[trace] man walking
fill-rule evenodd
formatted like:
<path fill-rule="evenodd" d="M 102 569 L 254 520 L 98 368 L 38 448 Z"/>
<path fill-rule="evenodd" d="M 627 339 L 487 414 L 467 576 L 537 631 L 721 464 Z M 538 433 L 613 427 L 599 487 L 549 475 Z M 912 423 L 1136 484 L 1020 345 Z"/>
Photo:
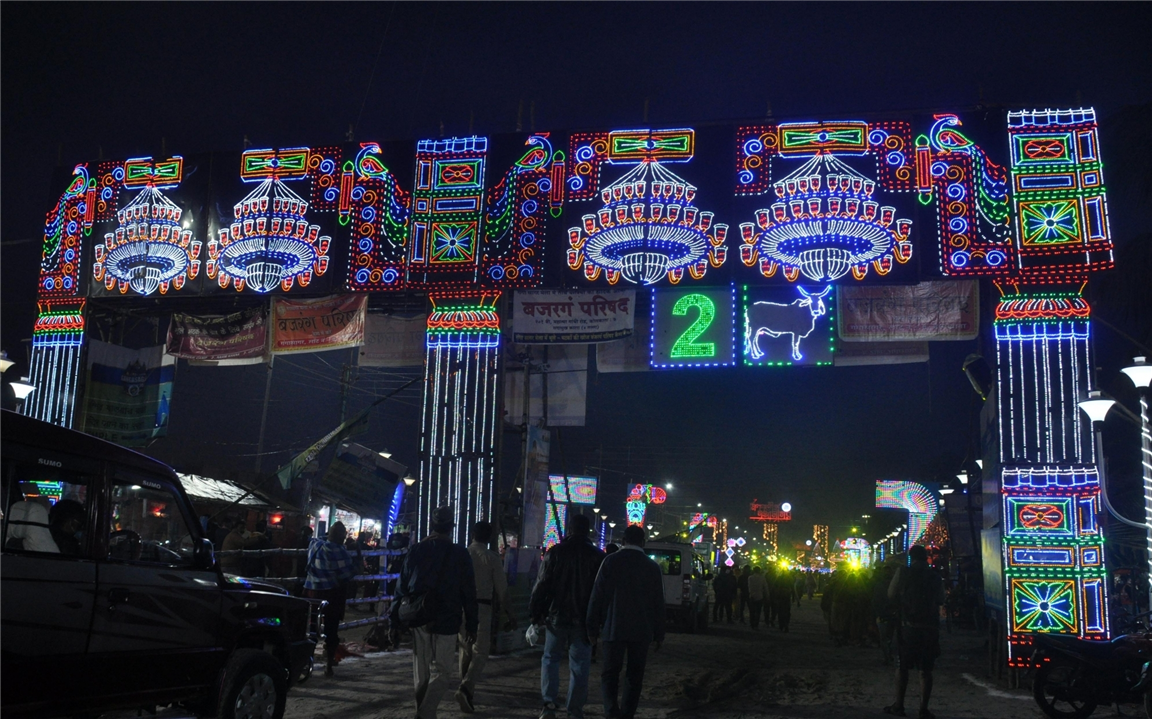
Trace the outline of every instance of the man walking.
<path fill-rule="evenodd" d="M 747 565 L 742 568 L 737 568 L 737 591 L 738 595 L 737 612 L 739 623 L 744 625 L 745 621 L 745 610 L 747 606 L 748 596 L 748 583 L 751 567 Z"/>
<path fill-rule="evenodd" d="M 900 619 L 895 703 L 883 709 L 886 714 L 906 717 L 904 703 L 911 668 L 919 668 L 921 684 L 919 719 L 933 719 L 934 715 L 928 709 L 933 682 L 932 672 L 935 658 L 939 656 L 939 608 L 946 599 L 942 579 L 928 566 L 926 549 L 918 544 L 909 549 L 910 566 L 898 568 L 888 590 L 888 597 L 897 603 Z"/>
<path fill-rule="evenodd" d="M 605 715 L 609 718 L 633 719 L 639 703 L 649 644 L 655 640 L 657 651 L 663 643 L 665 626 L 665 605 L 662 576 L 659 566 L 644 553 L 645 533 L 641 526 L 628 526 L 624 533 L 624 548 L 604 561 L 596 579 L 588 611 L 587 625 L 591 635 L 603 635 L 604 663 L 602 674 L 602 687 Z M 620 672 L 625 663 L 626 655 L 627 665 L 622 702 L 618 697 Z"/>
<path fill-rule="evenodd" d="M 505 626 L 511 627 L 515 624 L 506 600 L 507 581 L 500 555 L 489 548 L 493 526 L 488 522 L 482 521 L 473 525 L 470 543 L 467 550 L 471 558 L 475 578 L 478 609 L 478 629 L 473 642 L 469 642 L 466 630 L 459 632 L 460 649 L 459 664 L 461 683 L 454 696 L 465 713 L 475 712 L 474 688 L 482 673 L 490 651 L 494 606 L 499 605 L 505 617 Z"/>
<path fill-rule="evenodd" d="M 426 539 L 413 546 L 404 560 L 392 607 L 390 640 L 393 646 L 398 645 L 401 622 L 413 631 L 413 666 L 417 715 L 418 719 L 435 719 L 437 708 L 446 690 L 458 632 L 463 624 L 466 645 L 475 645 L 478 626 L 478 607 L 476 599 L 476 584 L 471 556 L 464 548 L 454 544 L 451 537 L 455 514 L 450 507 L 440 506 L 431 515 L 431 533 Z"/>
<path fill-rule="evenodd" d="M 541 691 L 543 703 L 540 719 L 555 719 L 558 707 L 559 669 L 564 654 L 567 649 L 570 674 L 566 708 L 569 718 L 581 719 L 587 698 L 591 659 L 590 627 L 586 625 L 593 587 L 604 555 L 590 540 L 590 519 L 583 515 L 574 515 L 568 535 L 547 551 L 530 600 L 530 613 L 533 623 L 546 625 L 545 647 L 541 663 Z"/>
<path fill-rule="evenodd" d="M 753 630 L 758 630 L 761 612 L 769 598 L 768 584 L 759 566 L 753 566 L 748 581 L 748 587 L 749 597 L 748 602 L 750 614 L 750 625 Z"/>

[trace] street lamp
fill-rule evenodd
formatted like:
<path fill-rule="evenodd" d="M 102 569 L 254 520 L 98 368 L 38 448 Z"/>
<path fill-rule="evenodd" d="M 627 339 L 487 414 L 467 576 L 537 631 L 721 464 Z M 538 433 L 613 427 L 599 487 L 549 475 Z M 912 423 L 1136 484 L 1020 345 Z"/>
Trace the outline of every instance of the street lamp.
<path fill-rule="evenodd" d="M 417 481 L 415 477 L 408 473 L 402 480 L 407 487 L 410 487 Z"/>
<path fill-rule="evenodd" d="M 382 457 L 386 459 L 390 459 L 392 455 L 392 454 L 388 449 L 384 449 L 383 451 L 378 452 L 378 454 Z"/>
<path fill-rule="evenodd" d="M 10 368 L 16 363 L 9 359 L 6 351 L 0 351 L 0 373 L 6 372 Z"/>
<path fill-rule="evenodd" d="M 1090 419 L 1093 425 L 1095 446 L 1098 459 L 1097 469 L 1101 488 L 1100 496 L 1109 513 L 1124 524 L 1145 530 L 1147 559 L 1150 579 L 1152 579 L 1152 465 L 1152 437 L 1149 430 L 1149 418 L 1147 394 L 1148 384 L 1152 377 L 1152 370 L 1145 362 L 1143 357 L 1136 357 L 1134 366 L 1121 370 L 1136 384 L 1141 404 L 1141 439 L 1143 478 L 1145 501 L 1145 523 L 1134 522 L 1119 514 L 1112 506 L 1107 493 L 1105 466 L 1103 454 L 1101 427 L 1109 411 L 1117 402 L 1097 390 L 1090 391 L 1087 399 L 1077 404 Z M 1152 602 L 1152 585 L 1149 585 L 1149 597 Z"/>
<path fill-rule="evenodd" d="M 23 413 L 24 400 L 37 388 L 29 383 L 27 377 L 23 377 L 18 381 L 14 381 L 10 383 L 17 402 L 17 413 Z"/>
<path fill-rule="evenodd" d="M 1152 383 L 1152 366 L 1147 363 L 1145 357 L 1134 357 L 1134 364 L 1121 370 L 1133 382 L 1139 396 L 1141 425 L 1141 459 L 1145 506 L 1146 548 L 1150 569 L 1152 569 L 1152 429 L 1150 429 L 1149 390 Z M 1150 586 L 1150 598 L 1152 598 L 1152 586 Z M 1148 581 L 1152 581 L 1151 573 Z"/>

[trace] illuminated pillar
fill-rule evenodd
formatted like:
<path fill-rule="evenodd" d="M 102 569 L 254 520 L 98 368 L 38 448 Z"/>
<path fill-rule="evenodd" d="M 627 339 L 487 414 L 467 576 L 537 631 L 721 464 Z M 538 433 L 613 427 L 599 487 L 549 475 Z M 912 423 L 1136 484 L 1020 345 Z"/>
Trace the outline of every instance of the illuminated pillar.
<path fill-rule="evenodd" d="M 494 304 L 501 294 L 496 291 L 468 293 L 430 293 L 433 306 L 427 325 L 424 404 L 423 408 L 421 478 L 418 506 L 418 531 L 421 537 L 430 530 L 430 514 L 437 506 L 450 505 L 455 512 L 454 540 L 459 543 L 465 543 L 472 523 L 491 518 L 494 498 L 493 465 L 496 425 L 498 368 L 500 347 L 500 320 Z"/>
<path fill-rule="evenodd" d="M 1107 609 L 1107 582 L 1102 531 L 1096 519 L 1101 510 L 1099 476 L 1091 423 L 1078 409 L 1077 402 L 1085 397 L 1091 386 L 1089 334 L 1089 307 L 1076 290 L 1062 291 L 1031 291 L 1002 297 L 996 309 L 995 332 L 997 343 L 998 401 L 1003 512 L 1004 567 L 1011 665 L 1025 666 L 1030 655 L 1031 633 L 1057 633 L 1102 640 L 1110 637 Z"/>
<path fill-rule="evenodd" d="M 84 300 L 58 301 L 40 300 L 39 313 L 33 334 L 31 367 L 29 381 L 36 388 L 24 403 L 23 414 L 70 429 L 73 424 L 84 332 Z"/>

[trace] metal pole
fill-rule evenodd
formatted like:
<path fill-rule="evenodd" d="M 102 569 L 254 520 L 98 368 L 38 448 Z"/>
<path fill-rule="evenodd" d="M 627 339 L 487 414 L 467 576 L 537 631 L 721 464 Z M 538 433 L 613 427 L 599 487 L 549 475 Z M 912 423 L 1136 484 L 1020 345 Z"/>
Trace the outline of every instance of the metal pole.
<path fill-rule="evenodd" d="M 267 369 L 266 382 L 258 441 L 254 468 L 257 475 L 260 473 L 262 465 L 262 459 L 269 401 L 273 370 L 274 354 L 270 354 Z"/>
<path fill-rule="evenodd" d="M 1149 572 L 1146 582 L 1149 595 L 1149 608 L 1152 609 L 1152 429 L 1150 425 L 1148 390 L 1138 388 L 1140 403 L 1141 431 L 1141 458 L 1145 511 L 1146 545 L 1147 560 Z"/>

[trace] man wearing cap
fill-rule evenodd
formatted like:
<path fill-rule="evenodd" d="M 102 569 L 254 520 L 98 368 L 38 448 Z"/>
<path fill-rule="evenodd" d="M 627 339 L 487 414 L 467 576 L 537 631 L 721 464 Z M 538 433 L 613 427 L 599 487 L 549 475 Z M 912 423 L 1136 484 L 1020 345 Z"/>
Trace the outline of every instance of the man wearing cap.
<path fill-rule="evenodd" d="M 401 606 L 407 604 L 410 608 L 418 599 L 427 609 L 427 617 L 407 624 L 414 635 L 413 665 L 417 716 L 421 719 L 435 719 L 438 705 L 448 688 L 449 674 L 455 657 L 456 637 L 463 623 L 466 644 L 475 644 L 478 625 L 478 609 L 475 578 L 471 556 L 465 548 L 453 543 L 451 535 L 455 520 L 451 507 L 441 506 L 434 510 L 431 517 L 431 533 L 427 538 L 413 546 L 404 560 L 392 608 L 392 644 L 396 646 L 401 622 Z"/>

